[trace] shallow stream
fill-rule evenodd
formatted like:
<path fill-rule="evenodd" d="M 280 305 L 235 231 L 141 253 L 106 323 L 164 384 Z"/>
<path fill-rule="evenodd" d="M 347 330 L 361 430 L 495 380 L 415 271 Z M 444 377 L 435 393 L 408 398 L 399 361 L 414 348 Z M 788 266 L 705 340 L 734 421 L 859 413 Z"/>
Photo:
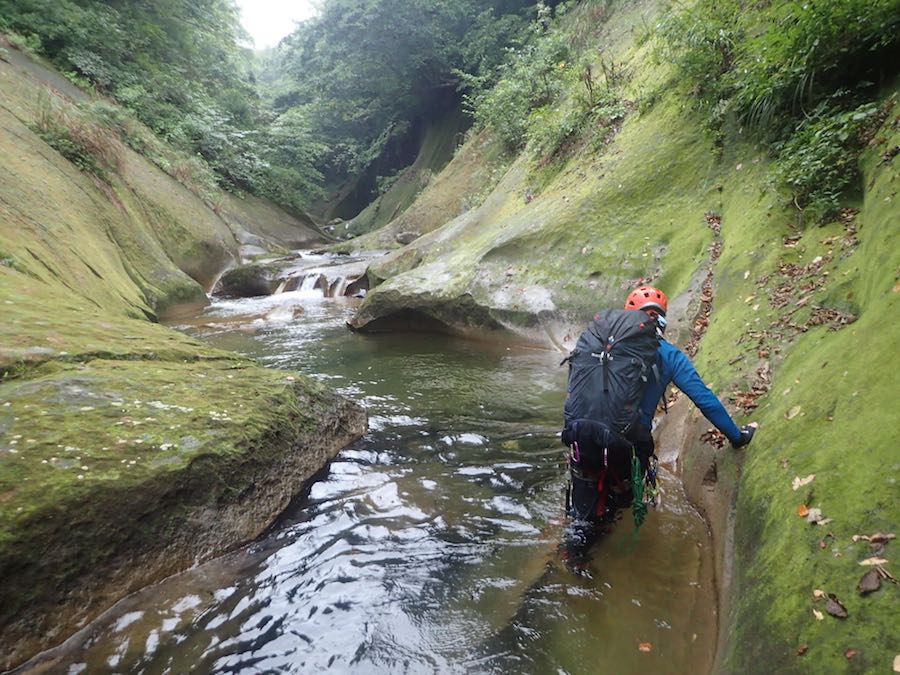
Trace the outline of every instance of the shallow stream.
<path fill-rule="evenodd" d="M 557 353 L 420 334 L 362 336 L 344 328 L 355 300 L 322 297 L 321 290 L 302 290 L 261 298 L 218 302 L 177 327 L 216 345 L 254 356 L 267 365 L 301 371 L 366 405 L 370 419 L 369 435 L 341 452 L 261 540 L 244 549 L 202 565 L 126 599 L 67 645 L 47 666 L 52 672 L 241 673 L 283 672 L 426 673 L 697 673 L 709 671 L 716 630 L 710 546 L 704 522 L 687 502 L 673 473 L 675 454 L 662 445 L 664 501 L 634 537 L 630 511 L 595 548 L 585 569 L 573 572 L 561 560 L 565 477 L 562 448 L 557 440 L 566 376 Z"/>

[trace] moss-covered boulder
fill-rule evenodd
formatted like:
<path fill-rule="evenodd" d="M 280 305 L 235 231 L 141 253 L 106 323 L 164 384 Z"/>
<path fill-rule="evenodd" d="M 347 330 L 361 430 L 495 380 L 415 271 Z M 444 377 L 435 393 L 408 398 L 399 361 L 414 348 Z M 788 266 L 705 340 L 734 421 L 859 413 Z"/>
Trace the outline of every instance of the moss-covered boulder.
<path fill-rule="evenodd" d="M 272 265 L 258 263 L 241 266 L 228 271 L 221 276 L 213 291 L 214 294 L 221 297 L 232 298 L 252 297 L 269 295 L 274 291 L 277 282 L 278 268 Z"/>
<path fill-rule="evenodd" d="M 256 537 L 271 523 L 310 477 L 342 447 L 366 431 L 364 411 L 307 379 L 265 369 L 225 354 L 210 353 L 189 362 L 148 360 L 97 360 L 40 368 L 29 378 L 0 384 L 0 575 L 5 580 L 0 591 L 3 667 L 7 668 L 39 650 L 55 644 L 124 595 Z"/>

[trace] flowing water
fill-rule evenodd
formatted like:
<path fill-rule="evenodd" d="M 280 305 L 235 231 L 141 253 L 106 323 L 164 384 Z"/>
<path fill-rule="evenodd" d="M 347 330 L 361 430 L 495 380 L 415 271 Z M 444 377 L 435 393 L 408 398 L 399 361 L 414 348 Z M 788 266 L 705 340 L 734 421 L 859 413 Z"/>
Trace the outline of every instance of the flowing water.
<path fill-rule="evenodd" d="M 695 673 L 709 671 L 716 631 L 707 528 L 680 491 L 663 445 L 663 506 L 651 513 L 635 539 L 630 512 L 594 548 L 585 568 L 572 571 L 561 559 L 565 470 L 557 436 L 566 377 L 557 353 L 456 340 L 434 335 L 357 335 L 345 330 L 353 300 L 324 298 L 320 290 L 303 288 L 267 298 L 221 301 L 178 327 L 219 346 L 254 356 L 268 365 L 307 373 L 368 407 L 369 434 L 339 454 L 261 540 L 242 550 L 197 567 L 126 599 L 34 669 L 56 672 L 237 673 L 287 672 L 420 673 Z"/>

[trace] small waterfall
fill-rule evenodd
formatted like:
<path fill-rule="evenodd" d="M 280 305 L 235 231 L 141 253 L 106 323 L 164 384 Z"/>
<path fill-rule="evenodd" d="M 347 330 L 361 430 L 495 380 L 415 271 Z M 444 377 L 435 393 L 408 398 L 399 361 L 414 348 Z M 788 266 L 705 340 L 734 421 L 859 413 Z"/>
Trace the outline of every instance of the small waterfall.
<path fill-rule="evenodd" d="M 368 278 L 364 275 L 357 277 L 338 276 L 331 278 L 319 271 L 314 271 L 308 274 L 295 274 L 280 280 L 273 294 L 278 294 L 295 291 L 308 295 L 316 295 L 316 291 L 321 292 L 322 296 L 328 298 L 337 298 L 355 295 L 359 292 L 368 288 Z"/>
<path fill-rule="evenodd" d="M 327 297 L 342 297 L 346 294 L 346 290 L 348 283 L 346 277 L 339 277 L 330 283 L 328 290 Z"/>
<path fill-rule="evenodd" d="M 319 287 L 319 280 L 324 275 L 318 274 L 310 274 L 303 278 L 302 282 L 299 289 L 302 292 L 311 292 L 315 290 Z"/>

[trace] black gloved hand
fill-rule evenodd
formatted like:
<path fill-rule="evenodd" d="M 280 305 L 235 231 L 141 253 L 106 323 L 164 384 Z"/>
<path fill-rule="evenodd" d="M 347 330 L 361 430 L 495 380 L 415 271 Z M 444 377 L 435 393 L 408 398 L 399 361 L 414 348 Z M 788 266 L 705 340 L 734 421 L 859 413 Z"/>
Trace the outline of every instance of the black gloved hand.
<path fill-rule="evenodd" d="M 741 435 L 739 441 L 732 441 L 732 447 L 736 449 L 748 445 L 752 439 L 757 427 L 754 425 L 746 425 L 740 428 Z"/>

